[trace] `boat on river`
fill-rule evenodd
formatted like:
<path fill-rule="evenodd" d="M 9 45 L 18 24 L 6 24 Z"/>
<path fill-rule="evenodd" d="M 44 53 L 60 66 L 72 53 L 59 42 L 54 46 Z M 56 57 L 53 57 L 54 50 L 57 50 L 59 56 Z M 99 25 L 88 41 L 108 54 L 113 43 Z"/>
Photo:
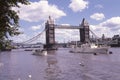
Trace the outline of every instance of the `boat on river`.
<path fill-rule="evenodd" d="M 47 50 L 43 49 L 36 49 L 33 51 L 33 55 L 46 56 L 47 54 Z"/>
<path fill-rule="evenodd" d="M 71 48 L 70 52 L 75 53 L 96 53 L 94 54 L 99 53 L 104 53 L 104 54 L 108 53 L 108 51 L 109 47 L 107 46 L 102 46 L 104 45 L 99 46 L 94 44 L 89 44 L 85 43 L 87 44 L 83 44 L 79 47 L 75 47 Z"/>

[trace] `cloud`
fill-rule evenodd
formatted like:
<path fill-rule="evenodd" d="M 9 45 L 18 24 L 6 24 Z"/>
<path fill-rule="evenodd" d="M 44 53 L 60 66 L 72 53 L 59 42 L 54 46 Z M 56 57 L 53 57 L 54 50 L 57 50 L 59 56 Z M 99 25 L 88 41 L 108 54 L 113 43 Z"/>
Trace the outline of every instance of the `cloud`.
<path fill-rule="evenodd" d="M 103 8 L 103 5 L 99 4 L 95 5 L 95 9 L 96 8 L 100 9 Z"/>
<path fill-rule="evenodd" d="M 20 35 L 12 37 L 11 40 L 12 38 L 13 42 L 20 43 L 25 41 L 29 39 L 31 37 L 25 34 L 20 34 Z"/>
<path fill-rule="evenodd" d="M 70 24 L 62 24 L 60 25 L 66 26 L 70 26 Z"/>
<path fill-rule="evenodd" d="M 109 36 L 108 33 L 110 32 L 110 29 L 106 27 L 102 27 L 102 26 L 100 26 L 99 24 L 98 25 L 90 25 L 90 29 L 94 34 L 91 34 L 96 37 L 96 36 L 100 38 L 102 36 L 102 34 L 105 34 L 105 36 L 110 37 L 110 36 L 113 36 L 110 34 Z M 94 35 L 94 34 L 96 34 Z M 97 35 L 95 36 L 95 35 Z"/>
<path fill-rule="evenodd" d="M 31 29 L 35 31 L 38 30 L 40 30 L 41 26 L 42 25 L 37 25 L 39 26 L 32 26 Z"/>
<path fill-rule="evenodd" d="M 99 20 L 103 20 L 105 17 L 103 13 L 95 13 L 91 15 L 90 18 L 92 19 Z"/>
<path fill-rule="evenodd" d="M 87 8 L 88 8 L 88 6 L 89 2 L 84 0 L 71 0 L 71 4 L 70 2 L 69 7 L 70 8 L 75 12 L 81 11 L 80 12 Z"/>
<path fill-rule="evenodd" d="M 45 1 L 41 0 L 43 1 L 33 2 L 29 2 L 32 4 L 28 5 L 25 5 L 19 4 L 21 8 L 12 8 L 17 11 L 19 10 L 19 13 L 20 19 L 31 22 L 38 22 L 40 20 L 45 20 L 49 17 L 47 16 L 51 16 L 55 19 L 57 19 L 63 16 L 66 16 L 66 12 L 65 14 L 62 10 L 58 9 L 59 8 L 55 5 L 48 4 L 48 1 L 46 0 L 47 1 L 43 0 Z"/>
<path fill-rule="evenodd" d="M 45 29 L 45 25 L 37 25 L 35 26 L 31 26 L 31 28 L 30 29 L 34 31 L 40 30 L 41 31 Z"/>
<path fill-rule="evenodd" d="M 74 40 L 74 41 L 79 40 L 80 40 L 79 31 L 80 30 L 76 30 L 68 29 L 70 30 L 66 29 L 56 29 L 55 31 L 56 35 L 55 35 L 57 43 L 58 42 L 66 42 Z"/>
<path fill-rule="evenodd" d="M 104 27 L 108 27 L 113 29 L 116 28 L 120 28 L 120 17 L 113 17 L 111 18 L 100 24 L 100 25 Z"/>
<path fill-rule="evenodd" d="M 103 35 L 101 34 L 105 34 L 106 37 L 113 37 L 113 35 L 120 34 L 120 17 L 113 17 L 97 25 L 90 25 L 90 29 L 98 35 L 99 37 Z"/>

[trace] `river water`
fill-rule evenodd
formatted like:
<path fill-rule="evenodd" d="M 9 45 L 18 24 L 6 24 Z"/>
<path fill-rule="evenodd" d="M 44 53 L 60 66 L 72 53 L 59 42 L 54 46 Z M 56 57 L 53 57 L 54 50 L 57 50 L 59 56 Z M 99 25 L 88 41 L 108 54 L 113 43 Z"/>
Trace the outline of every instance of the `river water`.
<path fill-rule="evenodd" d="M 120 80 L 120 48 L 112 48 L 108 51 L 112 51 L 114 53 L 112 54 L 101 54 L 95 55 L 91 54 L 75 53 L 69 53 L 69 49 L 67 48 L 61 48 L 56 51 L 49 51 L 47 56 L 38 56 L 32 55 L 32 51 L 25 51 L 21 49 L 17 49 L 10 52 L 1 52 L 0 55 L 0 80 Z"/>

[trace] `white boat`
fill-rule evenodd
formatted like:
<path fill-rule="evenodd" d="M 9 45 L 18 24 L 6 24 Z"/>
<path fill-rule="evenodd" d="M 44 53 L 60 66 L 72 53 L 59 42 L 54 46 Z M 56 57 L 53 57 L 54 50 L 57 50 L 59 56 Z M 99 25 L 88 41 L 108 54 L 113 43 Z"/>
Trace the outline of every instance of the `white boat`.
<path fill-rule="evenodd" d="M 33 55 L 46 56 L 47 54 L 47 50 L 41 49 L 35 49 L 33 53 Z"/>
<path fill-rule="evenodd" d="M 109 47 L 107 46 L 98 46 L 94 44 L 89 44 L 85 43 L 87 44 L 82 44 L 81 47 L 77 47 L 71 48 L 70 52 L 75 53 L 96 53 L 94 54 L 99 53 L 108 53 L 108 51 Z"/>

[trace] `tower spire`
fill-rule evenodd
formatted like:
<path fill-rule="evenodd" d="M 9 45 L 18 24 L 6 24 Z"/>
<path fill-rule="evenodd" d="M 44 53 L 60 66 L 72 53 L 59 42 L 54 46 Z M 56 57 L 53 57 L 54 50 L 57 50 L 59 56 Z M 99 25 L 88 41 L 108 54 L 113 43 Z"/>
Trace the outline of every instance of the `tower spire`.
<path fill-rule="evenodd" d="M 47 21 L 49 25 L 50 24 L 54 24 L 54 20 L 50 17 L 52 16 L 49 16 Z"/>

